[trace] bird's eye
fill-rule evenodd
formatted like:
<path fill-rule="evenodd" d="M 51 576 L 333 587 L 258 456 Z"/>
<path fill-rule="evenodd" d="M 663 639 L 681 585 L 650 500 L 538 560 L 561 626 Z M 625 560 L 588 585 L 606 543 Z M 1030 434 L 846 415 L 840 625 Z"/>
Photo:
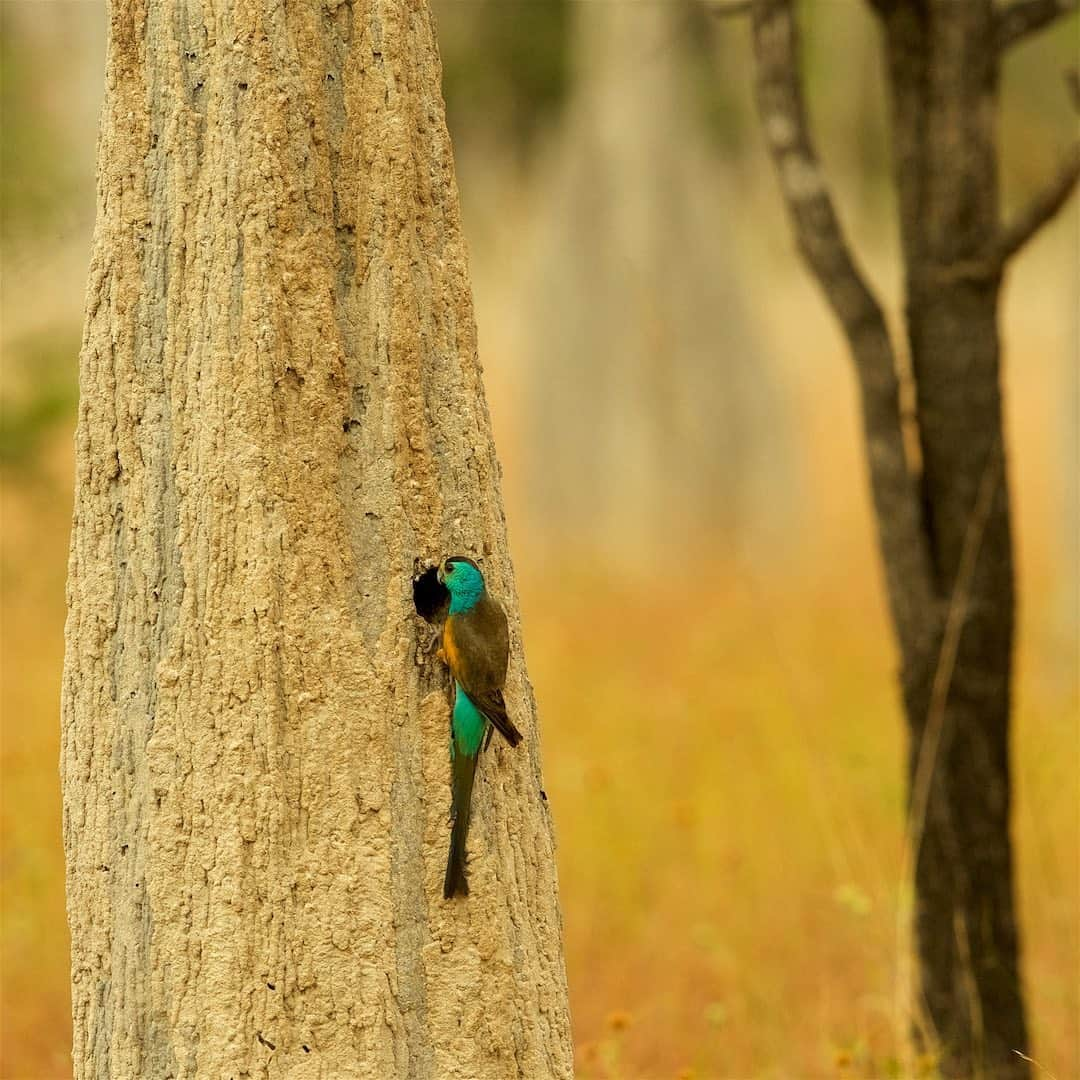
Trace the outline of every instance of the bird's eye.
<path fill-rule="evenodd" d="M 443 569 L 444 575 L 448 576 L 453 573 L 454 568 L 454 564 L 448 560 L 444 565 Z"/>

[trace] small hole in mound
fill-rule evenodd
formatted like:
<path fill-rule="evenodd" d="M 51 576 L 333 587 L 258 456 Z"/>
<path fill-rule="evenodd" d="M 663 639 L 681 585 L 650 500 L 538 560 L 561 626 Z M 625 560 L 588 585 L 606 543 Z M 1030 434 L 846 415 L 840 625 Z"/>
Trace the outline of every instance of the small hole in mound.
<path fill-rule="evenodd" d="M 444 619 L 450 600 L 450 594 L 446 587 L 437 580 L 437 567 L 429 567 L 415 575 L 412 582 L 414 605 L 417 613 L 429 623 L 436 625 Z"/>

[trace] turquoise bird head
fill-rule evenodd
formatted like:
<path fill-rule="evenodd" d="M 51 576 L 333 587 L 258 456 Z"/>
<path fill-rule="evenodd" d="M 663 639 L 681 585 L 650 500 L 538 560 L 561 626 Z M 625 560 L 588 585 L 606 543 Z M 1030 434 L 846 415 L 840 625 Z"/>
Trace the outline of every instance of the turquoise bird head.
<path fill-rule="evenodd" d="M 450 591 L 450 615 L 459 614 L 470 610 L 479 602 L 485 591 L 484 578 L 477 564 L 465 556 L 455 555 L 444 560 L 437 574 L 438 579 Z"/>

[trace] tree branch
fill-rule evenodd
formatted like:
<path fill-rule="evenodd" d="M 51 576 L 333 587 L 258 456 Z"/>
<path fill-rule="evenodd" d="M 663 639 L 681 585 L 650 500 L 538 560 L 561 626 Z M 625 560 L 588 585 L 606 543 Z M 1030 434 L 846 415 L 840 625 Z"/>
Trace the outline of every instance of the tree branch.
<path fill-rule="evenodd" d="M 895 357 L 882 310 L 856 265 L 845 240 L 811 139 L 802 94 L 798 33 L 791 0 L 754 0 L 752 14 L 758 112 L 798 247 L 841 324 L 852 353 L 859 382 L 871 485 L 893 619 L 907 660 L 912 643 L 921 642 L 934 603 L 934 591 L 921 505 L 904 446 Z"/>
<path fill-rule="evenodd" d="M 1046 224 L 1059 212 L 1080 180 L 1080 143 L 1076 143 L 1061 163 L 1057 173 L 1011 222 L 1002 226 L 984 253 L 974 258 L 931 269 L 927 280 L 930 286 L 953 283 L 961 280 L 976 281 L 988 281 L 1000 278 L 1009 259 L 1014 255 Z M 1072 67 L 1065 72 L 1066 85 L 1075 106 L 1080 110 L 1080 71 Z"/>
<path fill-rule="evenodd" d="M 995 13 L 995 46 L 1001 52 L 1031 35 L 1047 27 L 1063 15 L 1076 12 L 1080 6 L 1077 0 L 1015 0 L 1007 5 L 999 8 Z"/>
<path fill-rule="evenodd" d="M 1053 218 L 1064 205 L 1080 178 L 1080 142 L 1072 149 L 1060 166 L 1056 175 L 1016 216 L 1012 222 L 1004 226 L 998 238 L 995 255 L 1002 265 L 1032 238 L 1039 229 Z"/>

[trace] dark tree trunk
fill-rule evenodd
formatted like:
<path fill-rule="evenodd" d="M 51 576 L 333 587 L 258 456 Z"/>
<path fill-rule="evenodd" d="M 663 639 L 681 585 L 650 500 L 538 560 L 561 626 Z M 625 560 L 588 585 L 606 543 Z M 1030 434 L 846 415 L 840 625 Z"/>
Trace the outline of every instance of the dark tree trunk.
<path fill-rule="evenodd" d="M 885 17 L 907 294 L 907 324 L 922 464 L 922 505 L 935 594 L 943 611 L 951 602 L 965 608 L 953 665 L 936 711 L 927 679 L 916 679 L 905 696 L 910 733 L 910 794 L 920 842 L 915 853 L 916 931 L 923 1003 L 940 1048 L 945 1075 L 969 1075 L 981 1065 L 997 1076 L 1026 1075 L 1028 1066 L 1013 1050 L 1029 1050 L 1021 990 L 1009 823 L 1008 731 L 1014 607 L 1013 565 L 1001 410 L 998 329 L 999 267 L 982 263 L 985 243 L 999 228 L 995 128 L 999 62 L 990 0 L 895 3 Z M 993 484 L 984 514 L 975 514 L 981 487 Z M 972 560 L 965 582 L 959 579 L 966 548 Z M 920 772 L 923 755 L 937 757 Z"/>
<path fill-rule="evenodd" d="M 920 975 L 919 1031 L 929 1036 L 946 1077 L 1026 1078 L 1030 1053 L 1021 986 L 1010 833 L 1009 721 L 1015 601 L 997 323 L 1000 286 L 1006 261 L 1062 206 L 1080 175 L 1080 146 L 1045 189 L 1007 226 L 999 221 L 995 125 L 1001 52 L 1069 9 L 1057 0 L 1016 0 L 1000 8 L 985 0 L 870 0 L 882 19 L 893 112 L 893 143 L 905 267 L 907 344 L 914 387 L 918 461 L 908 461 L 902 437 L 896 359 L 881 310 L 846 245 L 807 129 L 792 0 L 752 0 L 759 111 L 801 252 L 842 324 L 859 374 L 870 477 L 892 616 L 902 662 L 901 683 L 910 733 L 909 845 L 914 862 L 915 926 Z"/>

